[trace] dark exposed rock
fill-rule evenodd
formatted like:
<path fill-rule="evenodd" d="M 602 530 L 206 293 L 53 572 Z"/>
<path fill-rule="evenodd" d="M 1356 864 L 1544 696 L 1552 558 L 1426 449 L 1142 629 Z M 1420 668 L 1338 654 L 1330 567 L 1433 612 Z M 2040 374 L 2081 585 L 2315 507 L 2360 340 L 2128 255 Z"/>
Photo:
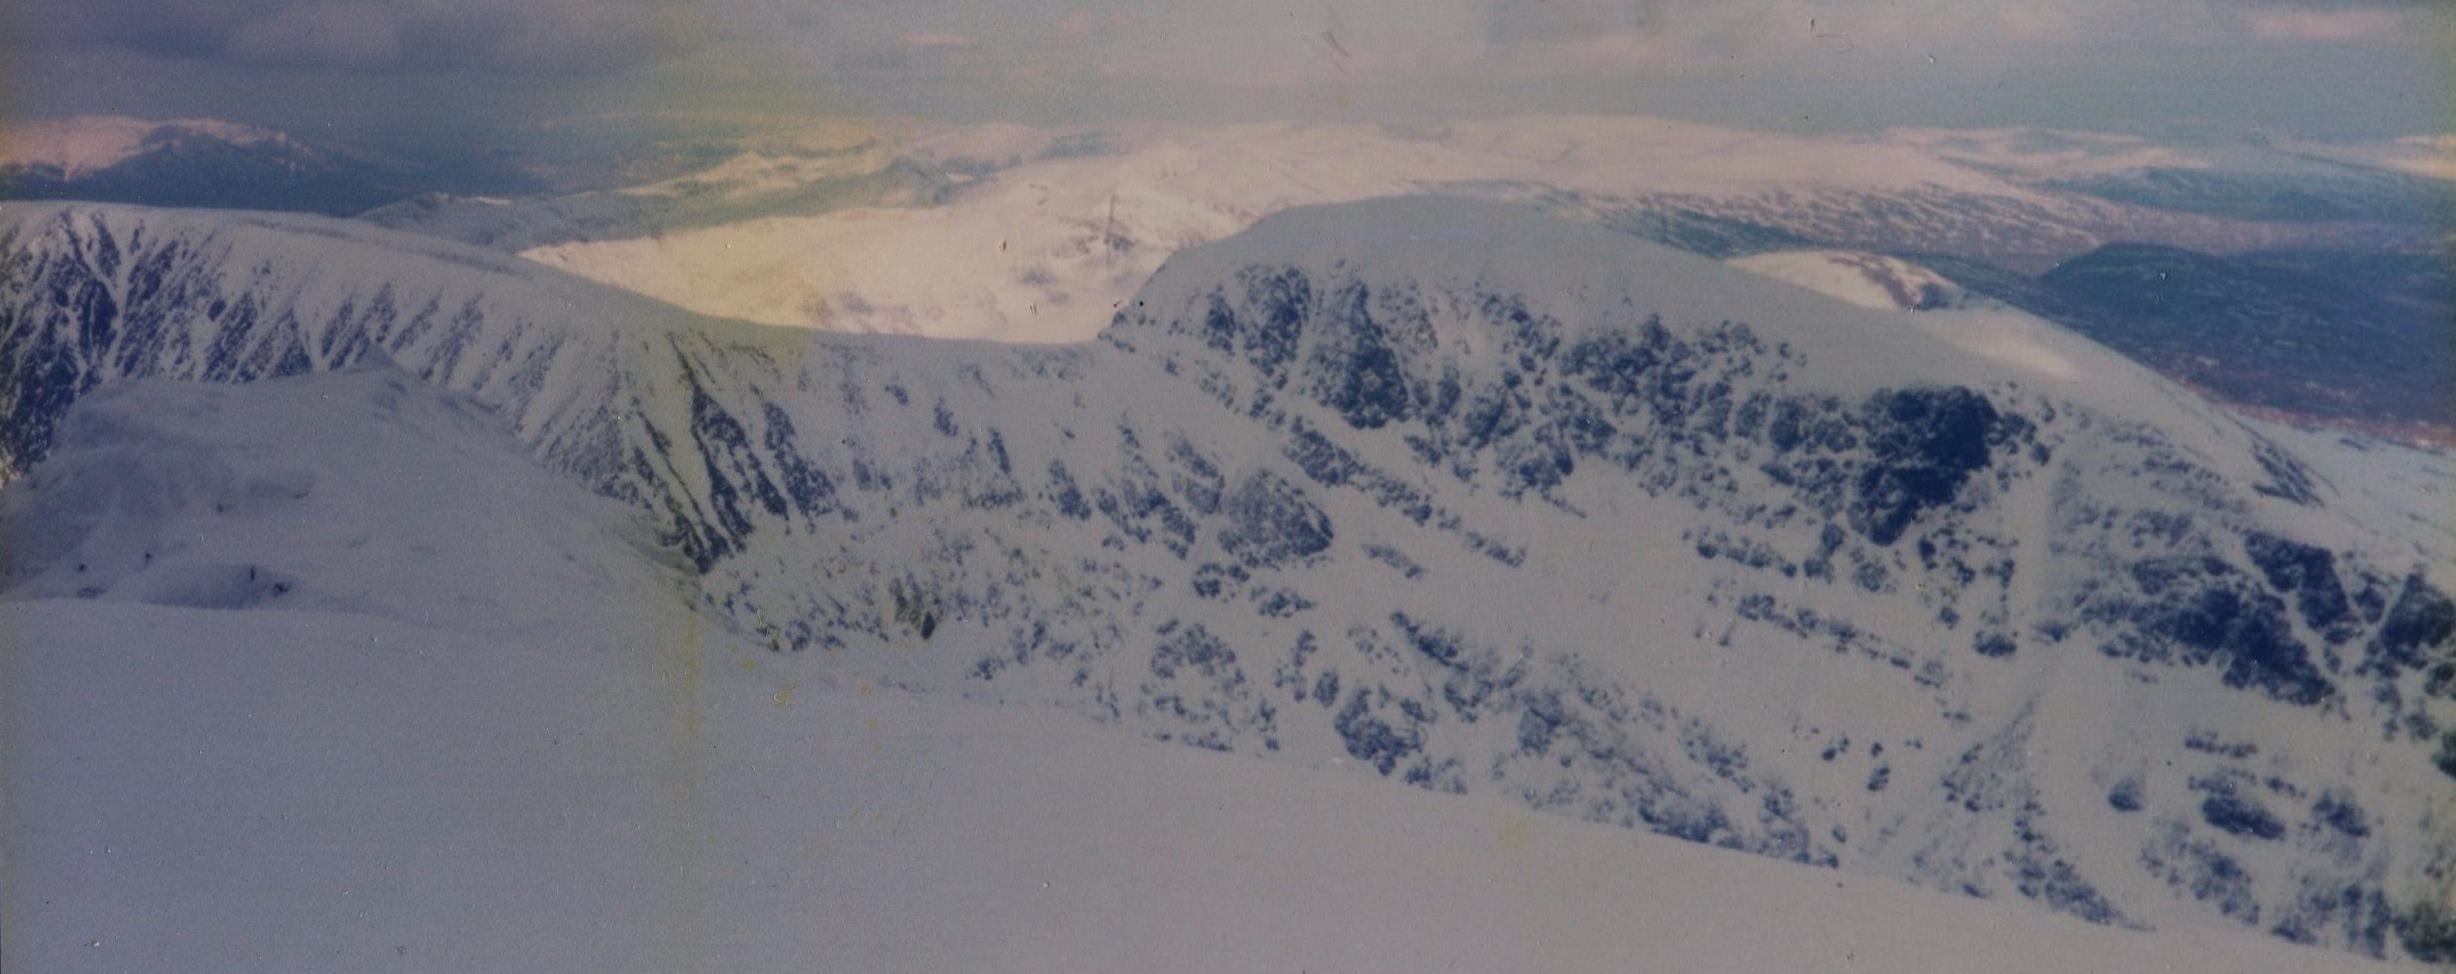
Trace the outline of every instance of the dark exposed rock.
<path fill-rule="evenodd" d="M 2336 643 L 2350 637 L 2356 629 L 2352 622 L 2350 602 L 2336 571 L 2334 555 L 2327 550 L 2258 530 L 2245 534 L 2245 551 L 2275 590 L 2293 596 L 2308 625 Z"/>
<path fill-rule="evenodd" d="M 1275 566 L 1320 553 L 1330 546 L 1333 535 L 1330 520 L 1297 486 L 1267 472 L 1256 471 L 1223 499 L 1221 507 L 1230 524 L 1219 532 L 1220 546 L 1252 568 Z"/>
<path fill-rule="evenodd" d="M 2426 665 L 2434 658 L 2445 654 L 2456 631 L 2456 603 L 2417 573 L 2408 577 L 2397 599 L 2388 610 L 2366 655 L 2364 668 L 2389 674 Z"/>
<path fill-rule="evenodd" d="M 1850 523 L 1877 545 L 1891 545 L 1920 511 L 1950 504 L 1961 484 L 1990 461 L 1989 441 L 2000 416 L 1986 398 L 1965 388 L 1885 391 L 1871 397 L 1863 407 L 1863 422 L 1874 460 L 1858 477 Z"/>
<path fill-rule="evenodd" d="M 2133 562 L 2130 573 L 2141 594 L 2139 599 L 2108 599 L 2088 609 L 2098 620 L 2120 624 L 2115 640 L 2106 647 L 2109 653 L 2155 662 L 2223 666 L 2226 685 L 2259 689 L 2276 699 L 2299 704 L 2313 704 L 2336 693 L 2336 685 L 2316 668 L 2306 647 L 2294 638 L 2281 599 L 2255 586 L 2229 563 L 2210 556 L 2161 556 Z"/>

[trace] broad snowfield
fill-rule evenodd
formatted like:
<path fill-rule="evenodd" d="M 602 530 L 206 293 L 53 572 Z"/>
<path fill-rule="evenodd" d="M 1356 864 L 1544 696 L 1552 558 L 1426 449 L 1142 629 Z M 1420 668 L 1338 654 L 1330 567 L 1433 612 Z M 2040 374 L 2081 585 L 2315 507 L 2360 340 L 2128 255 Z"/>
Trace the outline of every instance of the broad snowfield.
<path fill-rule="evenodd" d="M 624 540 L 626 512 L 528 469 L 505 431 L 469 419 L 468 404 L 380 369 L 230 388 L 151 384 L 91 405 L 42 477 L 108 467 L 132 432 L 179 445 L 146 453 L 157 473 L 201 484 L 283 477 L 312 484 L 247 511 L 149 498 L 146 522 L 123 491 L 111 527 L 204 538 L 244 521 L 296 586 L 245 609 L 14 597 L 0 603 L 7 872 L 0 899 L 11 971 L 1046 971 L 1393 970 L 2348 971 L 2363 962 L 2238 933 L 2187 930 L 2148 935 L 1531 812 L 1510 803 L 1137 740 L 1060 715 L 986 706 L 813 676 L 701 619 Z M 511 604 L 467 605 L 459 575 L 546 569 L 578 555 L 610 574 L 551 576 Z M 567 529 L 488 536 L 483 520 L 361 517 L 355 506 L 415 494 L 424 502 Z M 301 601 L 350 581 L 378 578 L 389 606 L 453 606 L 436 617 Z M 165 546 L 141 571 L 186 571 L 221 552 Z M 414 574 L 381 563 L 384 547 L 452 554 Z M 311 449 L 261 450 L 265 428 L 309 434 Z M 426 467 L 415 487 L 387 483 L 394 462 Z"/>

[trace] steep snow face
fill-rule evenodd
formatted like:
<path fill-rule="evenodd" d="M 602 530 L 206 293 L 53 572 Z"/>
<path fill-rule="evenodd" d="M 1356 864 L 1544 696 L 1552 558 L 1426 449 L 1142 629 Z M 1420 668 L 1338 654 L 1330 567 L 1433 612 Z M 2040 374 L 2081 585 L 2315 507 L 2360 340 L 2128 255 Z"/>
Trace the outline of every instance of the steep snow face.
<path fill-rule="evenodd" d="M 1921 311 L 1972 306 L 1999 307 L 1996 303 L 1969 295 L 1958 284 L 1930 269 L 1899 258 L 1855 251 L 1810 250 L 1767 253 L 1732 260 L 1733 266 L 1800 286 L 1863 308 L 1899 311 Z"/>
<path fill-rule="evenodd" d="M 329 369 L 356 362 L 380 344 L 427 382 L 481 393 L 490 404 L 518 403 L 514 426 L 548 455 L 578 462 L 613 448 L 623 384 L 636 372 L 624 362 L 666 332 L 701 319 L 486 251 L 349 223 L 263 214 L 241 215 L 36 203 L 0 207 L 0 295 L 12 340 L 0 378 L 0 426 L 10 447 L 0 473 L 12 477 L 51 440 L 51 425 L 71 401 L 103 382 L 138 375 L 236 382 Z M 612 318 L 600 333 L 586 323 Z"/>
<path fill-rule="evenodd" d="M 405 369 L 502 414 L 533 457 L 656 516 L 662 537 L 694 561 L 703 610 L 771 657 L 779 685 L 820 678 L 1073 713 L 1133 734 L 1503 801 L 1531 809 L 2137 926 L 2226 925 L 2374 955 L 2444 958 L 2455 689 L 2443 457 L 2369 443 L 2364 457 L 2233 417 L 2094 346 L 2002 314 L 1868 312 L 1707 260 L 1502 204 L 1404 198 L 1288 211 L 1166 262 L 1092 346 L 1054 349 L 827 335 L 694 318 L 471 250 L 313 220 L 219 224 L 194 215 L 66 207 L 11 224 L 9 337 L 19 458 L 39 454 L 60 408 L 104 380 L 151 373 L 242 379 L 329 368 L 382 348 Z M 352 281 L 353 262 L 380 260 L 391 285 Z"/>
<path fill-rule="evenodd" d="M 928 133 L 900 146 L 903 161 L 852 179 L 835 172 L 804 185 L 832 202 L 820 208 L 777 187 L 792 174 L 751 153 L 686 182 L 717 196 L 756 188 L 782 202 L 731 212 L 662 209 L 636 194 L 486 207 L 395 208 L 377 220 L 514 250 L 534 260 L 704 312 L 780 325 L 1030 342 L 1085 341 L 1166 257 L 1290 207 L 1423 191 L 1533 201 L 1557 213 L 1722 257 L 1813 246 L 1946 253 L 2034 272 L 2118 238 L 2228 249 L 2379 235 L 2359 228 L 2285 228 L 2126 205 L 2052 184 L 2063 170 L 1999 170 L 1990 154 L 1954 153 L 1954 140 L 1805 138 L 1643 118 L 1526 117 L 1410 129 L 1364 126 L 1245 125 L 1211 129 L 1156 126 L 1051 133 L 1006 126 Z"/>

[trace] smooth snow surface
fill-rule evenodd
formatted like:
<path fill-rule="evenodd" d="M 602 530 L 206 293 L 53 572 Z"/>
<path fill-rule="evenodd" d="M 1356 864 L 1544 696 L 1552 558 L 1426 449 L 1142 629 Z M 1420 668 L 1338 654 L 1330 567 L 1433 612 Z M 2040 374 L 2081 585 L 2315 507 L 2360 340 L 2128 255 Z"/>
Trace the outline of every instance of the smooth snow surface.
<path fill-rule="evenodd" d="M 627 512 L 525 467 L 507 429 L 464 398 L 422 387 L 383 366 L 233 387 L 141 382 L 78 407 L 60 450 L 9 495 L 12 538 L 38 523 L 53 531 L 0 608 L 1 935 L 10 971 L 975 971 L 1466 970 L 1487 971 L 2355 971 L 2360 959 L 2187 924 L 2152 935 L 1533 812 L 1493 795 L 1439 795 L 1368 776 L 1138 740 L 1066 714 L 911 694 L 741 643 L 696 611 L 634 539 Z M 246 554 L 297 583 L 236 608 L 203 607 L 143 583 Z M 54 571 L 96 579 L 91 599 L 38 598 Z M 470 583 L 521 576 L 517 601 L 471 602 Z M 326 597 L 367 581 L 386 586 L 374 603 Z"/>
<path fill-rule="evenodd" d="M 1710 971 L 2356 971 L 2374 964 L 2225 931 L 2145 934 L 1528 812 L 1491 799 L 1435 795 L 1384 782 L 1133 740 L 1064 718 L 860 687 L 773 685 L 764 653 L 725 643 L 681 616 L 630 629 L 594 601 L 576 605 L 572 631 L 512 641 L 364 617 L 45 602 L 7 604 L 7 932 L 11 971 L 717 971 L 1144 972 L 1246 970 Z"/>

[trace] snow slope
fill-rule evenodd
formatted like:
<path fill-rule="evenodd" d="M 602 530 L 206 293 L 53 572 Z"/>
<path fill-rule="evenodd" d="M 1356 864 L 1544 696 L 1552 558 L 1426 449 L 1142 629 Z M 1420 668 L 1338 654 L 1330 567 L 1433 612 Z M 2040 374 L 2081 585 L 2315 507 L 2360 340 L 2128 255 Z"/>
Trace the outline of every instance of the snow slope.
<path fill-rule="evenodd" d="M 2069 333 L 2005 312 L 1870 312 L 1702 258 L 1498 203 L 1401 198 L 1279 212 L 1243 233 L 1170 258 L 1093 344 L 1054 348 L 831 334 L 701 318 L 501 256 L 349 223 L 71 206 L 1 212 L 11 461 L 43 455 L 59 412 L 100 384 L 150 375 L 243 381 L 344 367 L 381 348 L 408 373 L 485 405 L 531 457 L 599 494 L 632 502 L 697 569 L 693 600 L 708 623 L 759 649 L 768 690 L 867 685 L 1081 719 L 1117 733 L 1438 792 L 1823 867 L 1835 881 L 1891 880 L 2168 932 L 2230 927 L 2382 957 L 2440 957 L 2453 673 L 2445 456 L 2373 443 L 2348 451 L 2236 417 Z"/>
<path fill-rule="evenodd" d="M 1058 715 L 921 696 L 781 663 L 670 597 L 670 575 L 621 538 L 628 513 L 531 467 L 481 409 L 380 368 L 230 387 L 140 382 L 79 406 L 55 455 L 9 489 L 0 522 L 14 538 L 141 464 L 146 490 L 276 474 L 315 485 L 251 509 L 136 502 L 137 484 L 104 491 L 107 530 L 217 540 L 208 551 L 171 545 L 91 599 L 39 598 L 20 580 L 0 602 L 1 927 L 10 971 L 248 970 L 856 971 L 1585 970 L 1988 970 L 2351 971 L 2371 965 L 2232 932 L 2139 933 L 1532 813 L 1496 797 L 1434 795 L 1364 778 L 1138 741 Z M 146 576 L 231 556 L 250 543 L 274 547 L 297 588 L 242 607 L 166 596 Z M 470 604 L 467 581 L 539 573 L 512 604 Z M 384 580 L 384 606 L 316 598 L 347 579 Z M 365 505 L 396 502 L 469 511 L 468 517 L 373 516 Z M 430 558 L 415 572 L 393 563 L 407 549 Z M 415 487 L 400 483 L 394 463 L 423 471 Z M 501 628 L 505 613 L 555 624 Z"/>
<path fill-rule="evenodd" d="M 360 617 L 38 602 L 0 608 L 18 651 L 8 657 L 9 739 L 54 741 L 9 752 L 9 967 L 28 972 L 208 969 L 274 972 L 345 969 L 577 971 L 1205 971 L 1247 969 L 1625 970 L 1634 961 L 1692 971 L 1957 970 L 1982 957 L 1990 970 L 2349 971 L 2369 965 L 2232 933 L 2135 934 L 1871 879 L 1849 878 L 1452 796 L 1132 740 L 1062 719 L 880 691 L 825 687 L 771 695 L 733 664 L 739 653 L 703 648 L 706 676 L 692 684 L 670 673 L 679 650 L 631 631 L 611 662 L 569 636 L 502 642 Z"/>

